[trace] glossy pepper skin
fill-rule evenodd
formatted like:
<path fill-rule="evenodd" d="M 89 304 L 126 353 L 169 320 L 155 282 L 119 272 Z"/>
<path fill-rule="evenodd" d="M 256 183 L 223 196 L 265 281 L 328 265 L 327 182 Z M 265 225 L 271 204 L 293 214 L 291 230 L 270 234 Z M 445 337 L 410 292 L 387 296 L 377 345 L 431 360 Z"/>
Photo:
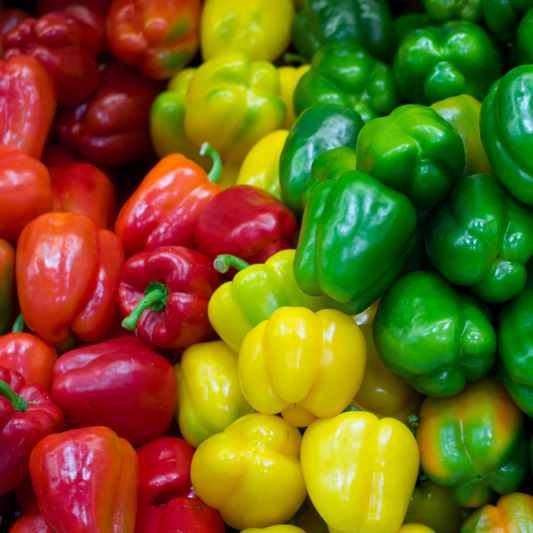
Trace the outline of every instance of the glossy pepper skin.
<path fill-rule="evenodd" d="M 404 193 L 412 202 L 416 209 L 422 210 L 431 208 L 445 198 L 454 182 L 458 180 L 462 173 L 465 165 L 465 152 L 462 140 L 456 130 L 433 110 L 421 105 L 405 105 L 396 109 L 388 116 L 373 120 L 362 129 L 357 143 L 357 169 L 371 175 L 393 189 Z"/>
<path fill-rule="evenodd" d="M 361 313 L 383 294 L 393 283 L 411 254 L 415 244 L 416 212 L 406 196 L 389 188 L 371 176 L 362 172 L 353 171 L 345 174 L 336 181 L 327 181 L 320 184 L 311 195 L 306 206 L 294 263 L 295 278 L 299 286 L 305 293 L 313 296 L 326 295 L 329 305 L 348 314 Z"/>
<path fill-rule="evenodd" d="M 294 108 L 294 92 L 301 78 L 310 70 L 311 66 L 309 64 L 305 64 L 298 67 L 284 66 L 277 69 L 280 77 L 281 89 L 282 98 L 286 106 L 287 113 L 286 116 L 285 128 L 290 129 L 297 118 Z"/>
<path fill-rule="evenodd" d="M 443 487 L 450 498 L 461 507 L 477 508 L 491 501 L 496 493 L 503 494 L 513 492 L 525 477 L 528 465 L 527 446 L 523 426 L 524 416 L 499 381 L 488 377 L 470 384 L 459 394 L 446 398 L 427 398 L 421 408 L 419 425 L 415 432 L 420 451 L 421 467 L 431 480 Z"/>
<path fill-rule="evenodd" d="M 178 405 L 174 416 L 179 425 L 183 438 L 192 446 L 196 448 L 209 437 L 223 431 L 238 419 L 250 413 L 252 409 L 246 400 L 241 388 L 238 370 L 238 355 L 221 340 L 205 343 L 198 343 L 186 349 L 179 363 L 174 366 L 178 382 Z"/>
<path fill-rule="evenodd" d="M 435 267 L 445 278 L 456 285 L 471 287 L 474 293 L 483 300 L 493 303 L 505 302 L 520 294 L 525 287 L 527 274 L 525 264 L 533 255 L 533 210 L 515 199 L 493 175 L 479 174 L 463 178 L 455 185 L 447 199 L 433 210 L 426 223 L 426 232 L 428 256 Z"/>
<path fill-rule="evenodd" d="M 383 0 L 335 0 L 324 2 L 317 0 L 304 0 L 302 10 L 297 13 L 293 23 L 293 42 L 299 53 L 310 59 L 318 49 L 331 42 L 354 42 L 361 45 L 370 52 L 373 56 L 383 60 L 389 59 L 393 54 L 396 40 L 392 15 L 388 3 Z"/>
<path fill-rule="evenodd" d="M 134 448 L 125 440 L 120 438 L 110 429 L 103 427 L 91 427 L 69 431 L 45 438 L 36 446 L 30 458 L 30 470 L 32 482 L 38 497 L 40 510 L 53 532 L 61 533 L 79 533 L 91 531 L 105 533 L 133 533 L 137 504 L 136 497 L 138 469 L 137 458 Z"/>
<path fill-rule="evenodd" d="M 123 337 L 77 349 L 63 354 L 54 367 L 52 395 L 57 404 L 62 408 L 65 416 L 74 427 L 105 426 L 116 432 L 119 437 L 127 439 L 132 445 L 139 445 L 161 436 L 166 432 L 170 425 L 177 401 L 177 380 L 169 362 L 138 338 L 130 337 Z"/>
<path fill-rule="evenodd" d="M 189 63 L 196 53 L 199 39 L 198 32 L 201 8 L 201 0 L 151 0 L 143 3 L 133 0 L 112 0 L 107 16 L 107 37 L 110 50 L 117 59 L 127 64 L 137 66 L 145 77 L 157 79 L 168 79 Z"/>
<path fill-rule="evenodd" d="M 423 0 L 424 7 L 431 20 L 437 23 L 443 23 L 452 20 L 464 20 L 475 23 L 483 23 L 483 0 L 468 0 L 460 2 L 450 2 L 447 0 Z"/>
<path fill-rule="evenodd" d="M 356 394 L 362 382 L 366 361 L 366 343 L 357 325 L 351 318 L 337 310 L 325 309 L 315 313 L 302 307 L 285 307 L 276 310 L 268 320 L 261 323 L 246 335 L 239 353 L 239 375 L 244 395 L 254 409 L 259 412 L 269 414 L 281 413 L 285 420 L 295 427 L 306 427 L 318 418 L 329 418 L 340 414 Z"/>
<path fill-rule="evenodd" d="M 418 473 L 419 463 L 419 454 L 415 439 L 405 424 L 390 418 L 379 420 L 372 413 L 358 412 L 345 412 L 333 418 L 315 421 L 304 433 L 301 452 L 302 468 L 310 499 L 326 522 L 331 533 L 357 531 L 361 533 L 383 533 L 396 532 L 401 526 Z"/>
<path fill-rule="evenodd" d="M 216 332 L 227 345 L 238 354 L 243 341 L 248 332 L 263 321 L 268 320 L 277 309 L 288 306 L 295 307 L 305 307 L 315 312 L 328 307 L 324 297 L 311 297 L 306 294 L 298 287 L 294 275 L 295 250 L 284 250 L 276 254 L 266 261 L 264 265 L 252 265 L 243 269 L 235 275 L 233 281 L 227 282 L 217 289 L 210 299 L 208 308 L 209 320 Z M 231 321 L 227 320 L 228 315 L 232 317 Z"/>
<path fill-rule="evenodd" d="M 73 213 L 48 213 L 37 218 L 25 227 L 18 241 L 16 266 L 18 294 L 21 311 L 28 327 L 46 341 L 56 343 L 63 341 L 71 331 L 84 342 L 91 343 L 96 342 L 105 335 L 110 328 L 118 310 L 116 296 L 125 256 L 124 248 L 117 236 L 107 230 L 98 230 L 93 221 L 84 215 Z"/>
<path fill-rule="evenodd" d="M 191 468 L 191 477 L 193 486 L 201 500 L 218 510 L 227 525 L 240 530 L 252 527 L 263 527 L 287 522 L 297 511 L 305 499 L 306 491 L 300 460 L 301 437 L 298 430 L 279 417 L 257 413 L 242 417 L 222 432 L 211 437 L 201 444 L 194 455 Z"/>
<path fill-rule="evenodd" d="M 313 161 L 323 152 L 344 146 L 356 149 L 358 135 L 364 124 L 359 114 L 347 108 L 331 104 L 325 104 L 308 109 L 302 113 L 293 125 L 288 136 L 280 158 L 280 180 L 282 200 L 293 212 L 297 218 L 301 218 L 303 212 L 302 193 L 306 183 L 310 180 Z"/>
<path fill-rule="evenodd" d="M 32 14 L 22 9 L 16 8 L 8 8 L 6 9 L 2 7 L 0 10 L 0 56 L 4 55 L 3 54 L 3 49 L 2 42 L 3 36 L 23 20 L 32 17 Z"/>
<path fill-rule="evenodd" d="M 48 391 L 38 384 L 25 382 L 21 375 L 17 374 L 16 378 L 17 384 L 8 378 L 9 384 L 5 381 L 7 372 L 5 368 L 0 368 L 0 495 L 13 489 L 28 476 L 30 454 L 34 447 L 45 437 L 51 434 L 60 432 L 63 428 L 63 415 L 60 408 L 54 403 Z"/>
<path fill-rule="evenodd" d="M 50 529 L 46 523 L 40 511 L 38 510 L 32 510 L 25 514 L 15 522 L 10 530 L 10 533 L 51 533 Z"/>
<path fill-rule="evenodd" d="M 385 365 L 423 394 L 434 396 L 449 396 L 459 393 L 468 381 L 477 381 L 488 372 L 494 362 L 496 347 L 496 334 L 481 304 L 475 297 L 458 292 L 437 273 L 417 271 L 400 278 L 383 297 L 373 323 L 373 335 L 376 347 Z"/>
<path fill-rule="evenodd" d="M 95 29 L 89 25 L 65 14 L 51 13 L 37 19 L 31 18 L 26 19 L 6 34 L 3 39 L 4 55 L 5 59 L 22 55 L 31 57 L 41 63 L 53 78 L 57 91 L 58 106 L 78 106 L 95 91 L 98 84 L 99 76 L 98 65 L 96 59 L 100 46 L 100 37 Z"/>
<path fill-rule="evenodd" d="M 500 53 L 484 30 L 475 24 L 465 21 L 451 21 L 438 28 L 430 26 L 413 32 L 403 39 L 395 55 L 393 68 L 398 90 L 409 103 L 428 105 L 446 98 L 463 94 L 468 94 L 482 101 L 491 85 L 502 73 L 502 58 Z"/>
<path fill-rule="evenodd" d="M 276 525 L 265 528 L 248 528 L 242 531 L 242 533 L 262 533 L 260 532 L 267 533 L 305 533 L 304 530 L 294 525 L 286 524 L 279 524 L 281 525 Z"/>
<path fill-rule="evenodd" d="M 97 89 L 87 100 L 77 107 L 61 109 L 57 115 L 55 128 L 58 136 L 64 147 L 79 154 L 83 159 L 98 166 L 119 166 L 136 160 L 149 153 L 151 146 L 149 130 L 149 116 L 152 103 L 162 88 L 159 82 L 145 78 L 133 68 L 117 62 L 112 62 L 101 70 Z"/>
<path fill-rule="evenodd" d="M 294 92 L 294 104 L 296 116 L 300 114 L 309 107 L 324 104 L 334 104 L 341 105 L 354 110 L 361 116 L 365 123 L 379 116 L 387 115 L 401 103 L 401 99 L 396 89 L 392 69 L 386 64 L 373 58 L 361 45 L 352 42 L 328 43 L 314 54 L 311 64 L 311 68 L 300 80 Z"/>
<path fill-rule="evenodd" d="M 16 291 L 15 266 L 15 250 L 7 241 L 0 239 L 0 336 L 4 335 L 7 331 L 11 322 L 13 314 L 13 309 L 15 305 Z"/>
<path fill-rule="evenodd" d="M 523 13 L 531 7 L 533 7 L 533 0 L 484 0 L 483 3 L 485 21 L 489 29 L 503 42 L 513 42 L 516 36 L 515 31 L 518 24 Z"/>

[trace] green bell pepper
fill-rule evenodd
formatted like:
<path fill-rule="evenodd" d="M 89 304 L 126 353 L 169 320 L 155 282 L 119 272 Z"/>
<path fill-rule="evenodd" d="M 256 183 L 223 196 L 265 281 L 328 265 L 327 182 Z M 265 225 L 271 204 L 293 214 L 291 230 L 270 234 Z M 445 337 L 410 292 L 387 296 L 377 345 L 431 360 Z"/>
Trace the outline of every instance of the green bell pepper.
<path fill-rule="evenodd" d="M 302 194 L 305 185 L 311 179 L 312 163 L 321 153 L 338 147 L 347 146 L 355 149 L 359 132 L 364 124 L 359 114 L 347 108 L 331 104 L 327 104 L 311 108 L 300 115 L 293 125 L 285 143 L 280 159 L 280 183 L 283 201 L 293 212 L 298 219 L 303 215 Z"/>
<path fill-rule="evenodd" d="M 407 198 L 402 194 L 392 190 L 371 176 L 362 172 L 353 171 L 345 174 L 336 181 L 326 181 L 317 186 L 309 198 L 305 210 L 294 264 L 296 282 L 305 293 L 315 296 L 326 294 L 330 306 L 351 315 L 364 311 L 387 290 L 398 276 L 413 250 L 415 242 L 416 212 Z"/>
<path fill-rule="evenodd" d="M 496 36 L 501 41 L 508 43 L 514 41 L 516 27 L 518 24 L 523 13 L 533 6 L 533 0 L 483 0 L 483 6 L 486 25 Z"/>
<path fill-rule="evenodd" d="M 345 106 L 358 112 L 366 123 L 379 116 L 387 115 L 401 103 L 401 99 L 396 89 L 392 69 L 384 63 L 373 58 L 361 45 L 350 42 L 343 43 L 333 43 L 326 45 L 316 52 L 313 57 L 310 70 L 300 79 L 294 93 L 294 107 L 297 116 L 309 107 L 322 104 L 336 104 Z"/>
<path fill-rule="evenodd" d="M 387 0 L 329 0 L 325 2 L 321 0 L 304 0 L 304 8 L 296 14 L 292 28 L 293 42 L 299 54 L 310 60 L 315 52 L 326 44 L 334 42 L 354 42 L 362 45 L 375 57 L 386 60 L 392 57 L 396 44 L 396 38 L 392 16 Z"/>
<path fill-rule="evenodd" d="M 15 251 L 11 244 L 4 240 L 0 239 L 0 335 L 7 333 L 12 317 L 16 296 L 15 267 Z"/>
<path fill-rule="evenodd" d="M 518 50 L 519 58 L 521 64 L 533 64 L 533 8 L 531 8 L 523 16 L 517 29 L 516 42 Z"/>
<path fill-rule="evenodd" d="M 427 13 L 407 13 L 401 15 L 394 20 L 395 29 L 399 43 L 408 35 L 412 32 L 430 25 L 430 19 Z"/>
<path fill-rule="evenodd" d="M 437 273 L 417 271 L 399 279 L 383 297 L 373 323 L 374 342 L 385 365 L 422 393 L 431 396 L 449 396 L 459 393 L 469 381 L 478 380 L 489 371 L 495 360 L 496 344 L 496 334 L 480 303 L 475 297 L 460 293 Z"/>
<path fill-rule="evenodd" d="M 483 0 L 462 0 L 458 1 L 454 0 L 423 0 L 424 8 L 433 22 L 442 23 L 453 20 L 464 20 L 475 23 L 481 23 L 483 20 Z"/>
<path fill-rule="evenodd" d="M 427 221 L 427 241 L 429 257 L 437 270 L 448 280 L 456 285 L 469 286 L 479 298 L 492 303 L 499 303 L 507 301 L 521 293 L 525 286 L 527 278 L 525 264 L 533 255 L 533 210 L 515 199 L 493 175 L 479 174 L 463 178 L 453 188 L 447 200 L 433 210 Z"/>
<path fill-rule="evenodd" d="M 388 116 L 373 120 L 364 126 L 359 135 L 357 146 L 357 169 L 373 176 L 391 188 L 405 194 L 413 203 L 416 209 L 429 209 L 444 199 L 455 181 L 461 176 L 465 163 L 465 151 L 462 139 L 455 129 L 434 110 L 421 105 L 405 105 L 396 109 Z"/>
<path fill-rule="evenodd" d="M 393 69 L 399 91 L 409 103 L 429 105 L 445 98 L 462 94 L 469 94 L 482 101 L 491 85 L 502 74 L 502 56 L 486 32 L 475 24 L 464 21 L 451 21 L 438 28 L 430 26 L 412 33 L 401 42 L 394 59 Z"/>

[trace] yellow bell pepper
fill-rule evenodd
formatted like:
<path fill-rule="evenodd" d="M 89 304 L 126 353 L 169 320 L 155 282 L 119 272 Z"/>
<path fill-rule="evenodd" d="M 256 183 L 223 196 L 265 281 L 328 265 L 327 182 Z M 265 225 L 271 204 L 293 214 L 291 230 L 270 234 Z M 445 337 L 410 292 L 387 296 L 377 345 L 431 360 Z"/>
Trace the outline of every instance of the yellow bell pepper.
<path fill-rule="evenodd" d="M 256 413 L 240 418 L 225 430 L 211 437 L 202 443 L 194 454 L 191 467 L 191 483 L 201 500 L 219 511 L 225 523 L 236 529 L 261 528 L 284 523 L 291 519 L 301 506 L 306 496 L 306 490 L 300 463 L 301 436 L 298 430 L 279 417 Z"/>
<path fill-rule="evenodd" d="M 379 420 L 375 415 L 365 412 L 347 412 L 330 419 L 317 420 L 305 431 L 302 442 L 301 461 L 305 481 L 311 500 L 328 525 L 330 533 L 396 533 L 402 524 L 417 477 L 419 468 L 419 451 L 414 437 L 406 425 L 394 419 L 386 418 Z"/>
<path fill-rule="evenodd" d="M 287 111 L 285 126 L 286 129 L 290 129 L 295 121 L 296 120 L 296 116 L 293 102 L 294 92 L 299 81 L 306 72 L 310 70 L 311 66 L 309 63 L 298 67 L 286 66 L 278 68 L 281 84 L 281 88 L 282 98 L 285 103 Z"/>
<path fill-rule="evenodd" d="M 406 524 L 402 525 L 402 526 L 398 532 L 399 533 L 437 533 L 432 529 L 422 524 L 410 523 L 411 524 Z"/>
<path fill-rule="evenodd" d="M 277 198 L 281 200 L 281 192 L 279 178 L 279 164 L 280 158 L 289 130 L 282 129 L 272 132 L 257 142 L 248 153 L 240 169 L 236 184 L 239 185 L 248 185 L 257 187 L 267 191 Z"/>
<path fill-rule="evenodd" d="M 366 324 L 359 327 L 366 341 L 367 351 L 367 362 L 361 386 L 351 404 L 358 409 L 371 412 L 379 418 L 389 417 L 394 418 L 408 425 L 408 416 L 413 414 L 418 416 L 424 397 L 410 385 L 404 381 L 396 374 L 387 368 L 381 360 L 374 344 L 371 325 Z"/>
<path fill-rule="evenodd" d="M 350 402 L 359 388 L 364 373 L 366 358 L 366 347 L 364 338 L 355 322 L 347 315 L 338 310 L 324 309 L 315 314 L 308 309 L 299 307 L 283 307 L 274 312 L 270 319 L 261 323 L 248 333 L 244 340 L 239 354 L 238 369 L 244 395 L 255 410 L 268 414 L 282 413 L 283 418 L 296 427 L 306 427 L 318 418 L 330 418 L 342 412 Z"/>
<path fill-rule="evenodd" d="M 189 444 L 196 448 L 209 437 L 224 430 L 236 420 L 252 411 L 241 390 L 238 372 L 238 355 L 222 341 L 215 341 L 195 344 L 186 349 L 180 362 L 174 366 L 178 382 L 178 403 L 174 417 L 178 423 L 182 435 Z"/>
<path fill-rule="evenodd" d="M 248 528 L 240 532 L 242 533 L 306 533 L 304 530 L 296 526 L 287 524 L 282 524 L 280 525 L 276 525 L 265 528 Z"/>
<path fill-rule="evenodd" d="M 295 9 L 291 0 L 207 0 L 204 4 L 201 20 L 201 48 L 203 59 L 207 61 L 218 55 L 233 51 L 238 51 L 246 53 L 252 61 L 275 61 L 284 52 L 291 42 L 291 34 L 292 22 L 295 15 Z"/>
<path fill-rule="evenodd" d="M 264 61 L 252 62 L 248 56 L 241 52 L 230 52 L 207 61 L 198 68 L 190 83 L 186 98 L 185 130 L 189 138 L 198 146 L 207 141 L 216 149 L 224 162 L 233 165 L 240 165 L 248 152 L 256 142 L 271 132 L 282 128 L 285 123 L 286 108 L 281 96 L 280 78 L 277 70 L 271 63 Z"/>

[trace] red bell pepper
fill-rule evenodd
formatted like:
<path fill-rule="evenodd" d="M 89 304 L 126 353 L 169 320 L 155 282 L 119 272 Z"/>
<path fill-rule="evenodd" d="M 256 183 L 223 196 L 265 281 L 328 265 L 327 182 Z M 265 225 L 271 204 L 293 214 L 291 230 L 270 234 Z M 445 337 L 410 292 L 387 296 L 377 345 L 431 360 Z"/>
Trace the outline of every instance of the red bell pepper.
<path fill-rule="evenodd" d="M 32 510 L 25 514 L 15 522 L 9 532 L 10 533 L 52 533 L 39 510 Z"/>
<path fill-rule="evenodd" d="M 45 520 L 54 533 L 134 533 L 136 511 L 137 459 L 134 448 L 125 440 L 120 438 L 110 429 L 103 427 L 93 427 L 68 431 L 57 435 L 51 435 L 42 440 L 34 449 L 30 458 L 30 470 L 32 482 L 38 498 L 39 506 Z"/>
<path fill-rule="evenodd" d="M 100 78 L 97 90 L 90 98 L 78 107 L 67 109 L 60 109 L 57 114 L 56 131 L 61 142 L 67 149 L 79 152 L 84 159 L 98 166 L 118 166 L 141 158 L 151 150 L 151 139 L 149 129 L 149 116 L 152 103 L 163 87 L 160 83 L 146 78 L 133 68 L 120 63 L 110 63 L 100 73 Z"/>
<path fill-rule="evenodd" d="M 37 498 L 31 482 L 31 477 L 28 475 L 23 481 L 16 486 L 13 492 L 20 510 L 24 514 L 28 513 L 34 510 L 39 510 L 38 505 Z"/>
<path fill-rule="evenodd" d="M 58 105 L 63 106 L 76 106 L 80 104 L 94 92 L 98 84 L 99 71 L 96 59 L 100 46 L 100 37 L 95 29 L 89 25 L 65 14 L 52 13 L 43 16 L 38 19 L 32 18 L 25 19 L 4 36 L 3 43 L 5 59 L 23 55 L 31 57 L 38 61 L 47 70 L 54 80 L 56 86 Z"/>
<path fill-rule="evenodd" d="M 137 66 L 146 77 L 157 79 L 168 79 L 189 63 L 198 50 L 199 38 L 199 23 L 201 11 L 201 0 L 146 0 L 142 2 L 135 0 L 114 0 L 110 7 L 107 18 L 107 34 L 109 47 L 115 57 L 125 63 Z"/>
<path fill-rule="evenodd" d="M 173 154 L 165 157 L 148 173 L 139 186 L 119 212 L 116 223 L 116 232 L 125 246 L 128 256 L 144 251 L 154 250 L 162 246 L 183 246 L 194 249 L 194 230 L 198 216 L 209 202 L 223 190 L 215 183 L 222 169 L 220 158 L 214 149 L 208 145 L 202 148 L 202 153 L 206 153 L 213 158 L 214 164 L 209 176 L 199 165 L 180 154 Z"/>
<path fill-rule="evenodd" d="M 0 367 L 0 495 L 13 489 L 29 475 L 28 467 L 31 451 L 44 437 L 63 430 L 63 416 L 61 410 L 53 401 L 49 393 L 40 385 L 33 383 L 25 383 L 24 379 L 20 374 Z"/>
<path fill-rule="evenodd" d="M 16 146 L 0 145 L 0 238 L 15 243 L 20 233 L 29 222 L 40 215 L 52 210 L 52 197 L 50 176 L 46 167 L 38 160 L 33 157 L 26 155 L 22 149 Z"/>
<path fill-rule="evenodd" d="M 57 102 L 56 91 L 53 79 L 39 62 L 29 57 L 20 56 L 12 58 L 8 61 L 0 61 L 0 124 L 1 144 L 15 145 L 21 148 L 30 156 L 40 159 L 54 119 Z"/>
<path fill-rule="evenodd" d="M 17 246 L 16 270 L 18 294 L 21 311 L 29 328 L 43 339 L 54 344 L 62 341 L 69 336 L 70 330 L 84 342 L 93 343 L 102 338 L 110 328 L 118 310 L 116 296 L 122 268 L 125 260 L 125 251 L 118 237 L 108 230 L 98 230 L 93 221 L 83 215 L 75 213 L 48 213 L 39 217 L 28 224 L 20 235 Z"/>
<path fill-rule="evenodd" d="M 118 300 L 122 313 L 127 317 L 121 324 L 132 331 L 136 326 L 140 338 L 158 347 L 167 349 L 184 348 L 206 339 L 212 332 L 207 313 L 209 299 L 219 284 L 219 275 L 214 269 L 211 261 L 199 252 L 178 246 L 165 246 L 152 251 L 136 254 L 125 263 L 118 291 Z"/>
<path fill-rule="evenodd" d="M 210 202 L 199 215 L 195 230 L 195 239 L 198 250 L 213 260 L 220 254 L 230 254 L 251 263 L 262 263 L 279 251 L 291 248 L 297 229 L 297 222 L 291 211 L 279 200 L 267 191 L 247 185 L 239 185 L 225 190 Z"/>
<path fill-rule="evenodd" d="M 53 400 L 63 409 L 66 419 L 75 427 L 84 427 L 98 425 L 109 427 L 121 437 L 126 439 L 133 445 L 141 444 L 163 435 L 170 426 L 177 403 L 177 378 L 170 363 L 141 340 L 133 337 L 124 337 L 77 349 L 62 355 L 55 364 L 52 391 Z"/>
<path fill-rule="evenodd" d="M 15 251 L 11 245 L 6 241 L 0 239 L 0 335 L 4 335 L 8 329 L 13 316 L 13 310 L 15 303 Z"/>
<path fill-rule="evenodd" d="M 18 23 L 27 18 L 32 17 L 32 14 L 22 9 L 16 8 L 10 8 L 6 9 L 0 6 L 0 58 L 3 54 L 2 41 L 4 35 L 17 25 Z"/>

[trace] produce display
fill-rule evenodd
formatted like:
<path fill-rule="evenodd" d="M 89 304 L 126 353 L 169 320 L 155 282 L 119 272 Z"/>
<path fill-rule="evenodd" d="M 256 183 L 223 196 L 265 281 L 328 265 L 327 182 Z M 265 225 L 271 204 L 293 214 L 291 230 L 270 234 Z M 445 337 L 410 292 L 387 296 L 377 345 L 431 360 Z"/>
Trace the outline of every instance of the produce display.
<path fill-rule="evenodd" d="M 533 0 L 5 0 L 0 7 L 0 533 L 533 533 Z"/>

